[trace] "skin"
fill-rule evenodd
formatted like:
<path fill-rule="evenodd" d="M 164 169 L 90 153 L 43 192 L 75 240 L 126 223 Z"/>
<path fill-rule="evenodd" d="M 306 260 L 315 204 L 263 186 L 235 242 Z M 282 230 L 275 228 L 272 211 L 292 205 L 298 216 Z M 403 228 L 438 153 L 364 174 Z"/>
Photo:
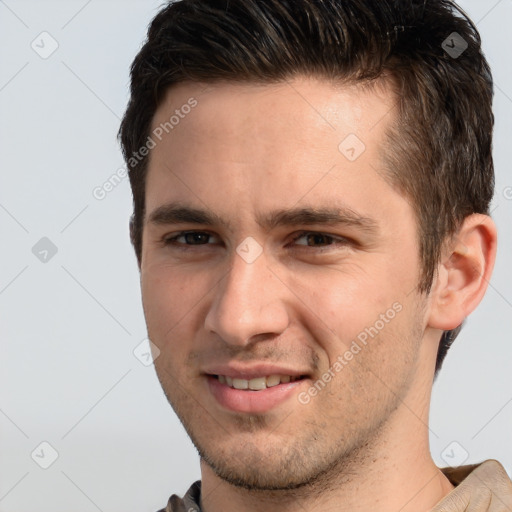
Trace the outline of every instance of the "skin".
<path fill-rule="evenodd" d="M 153 129 L 194 96 L 199 104 L 151 151 L 146 187 L 146 210 L 140 267 L 143 303 L 149 336 L 160 352 L 154 364 L 165 393 L 201 455 L 202 505 L 207 512 L 226 510 L 252 511 L 281 510 L 428 511 L 454 488 L 431 460 L 428 443 L 428 415 L 437 349 L 442 330 L 455 328 L 476 306 L 485 292 L 495 255 L 496 235 L 493 221 L 482 215 L 469 216 L 454 240 L 445 247 L 429 297 L 416 292 L 420 276 L 417 224 L 409 201 L 385 180 L 381 155 L 386 130 L 394 119 L 394 96 L 384 83 L 370 89 L 346 85 L 336 87 L 320 79 L 297 77 L 286 83 L 270 85 L 221 83 L 214 84 L 182 83 L 171 89 L 154 116 Z M 286 401 L 264 413 L 234 412 L 223 408 L 210 393 L 205 370 L 222 363 L 252 364 L 262 362 L 278 364 L 305 374 Z M 298 398 L 325 374 L 364 329 L 374 325 L 395 303 L 401 310 L 305 405 Z M 351 213 L 343 222 L 297 219 L 298 223 L 262 222 L 276 212 L 327 209 Z M 209 223 L 178 219 L 153 223 L 154 211 L 166 204 L 205 211 L 215 218 Z M 352 162 L 337 147 L 351 133 L 364 142 L 365 151 Z M 256 240 L 263 252 L 249 264 L 236 250 L 248 236 Z M 194 236 L 180 236 L 185 230 L 199 232 Z"/>

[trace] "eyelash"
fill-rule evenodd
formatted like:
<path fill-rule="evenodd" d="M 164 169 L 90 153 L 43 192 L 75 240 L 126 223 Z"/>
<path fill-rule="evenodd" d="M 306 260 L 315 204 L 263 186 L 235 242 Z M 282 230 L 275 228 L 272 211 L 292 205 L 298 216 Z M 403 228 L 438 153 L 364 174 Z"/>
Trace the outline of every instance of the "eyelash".
<path fill-rule="evenodd" d="M 292 242 L 295 242 L 301 238 L 308 236 L 321 236 L 325 238 L 330 240 L 331 242 L 324 245 L 314 246 L 310 246 L 306 244 L 298 244 L 304 247 L 315 247 L 320 249 L 327 248 L 333 245 L 346 245 L 350 242 L 347 238 L 343 237 L 315 231 L 303 231 L 295 236 L 292 240 Z"/>
<path fill-rule="evenodd" d="M 312 246 L 305 244 L 297 244 L 305 248 L 314 248 L 324 250 L 334 245 L 341 245 L 345 246 L 351 243 L 351 240 L 341 236 L 338 236 L 316 231 L 302 231 L 292 238 L 291 242 L 295 242 L 305 236 L 321 236 L 330 241 L 331 242 L 324 245 Z M 214 245 L 209 243 L 201 244 L 190 244 L 177 242 L 178 238 L 189 235 L 206 235 L 212 237 L 217 236 L 207 231 L 195 231 L 182 231 L 171 237 L 165 237 L 162 241 L 162 245 L 165 246 L 179 245 L 181 250 L 191 250 L 191 248 L 206 245 Z"/>

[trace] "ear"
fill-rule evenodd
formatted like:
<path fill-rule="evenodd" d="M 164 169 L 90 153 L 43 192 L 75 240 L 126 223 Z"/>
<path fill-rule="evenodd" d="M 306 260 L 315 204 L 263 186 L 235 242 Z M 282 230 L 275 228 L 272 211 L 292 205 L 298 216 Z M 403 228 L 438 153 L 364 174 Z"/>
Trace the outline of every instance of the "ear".
<path fill-rule="evenodd" d="M 455 234 L 446 247 L 443 254 L 431 294 L 431 305 L 429 319 L 429 327 L 446 331 L 454 329 L 463 323 L 464 319 L 477 307 L 484 295 L 490 280 L 496 256 L 497 238 L 496 226 L 490 216 L 479 214 L 472 214 L 465 219 L 459 231 Z"/>

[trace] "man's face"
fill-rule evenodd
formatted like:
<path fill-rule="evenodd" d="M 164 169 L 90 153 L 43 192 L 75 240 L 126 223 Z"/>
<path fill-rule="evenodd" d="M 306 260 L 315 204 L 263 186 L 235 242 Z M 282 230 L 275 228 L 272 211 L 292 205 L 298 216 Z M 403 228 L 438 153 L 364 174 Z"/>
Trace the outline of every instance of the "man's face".
<path fill-rule="evenodd" d="M 354 86 L 335 87 L 323 81 L 299 79 L 277 85 L 181 84 L 170 91 L 155 115 L 152 130 L 169 120 L 178 108 L 181 118 L 151 151 L 146 188 L 146 210 L 141 267 L 142 296 L 149 337 L 161 352 L 154 364 L 166 395 L 203 458 L 218 475 L 234 484 L 262 489 L 301 486 L 375 440 L 396 417 L 414 416 L 413 389 L 417 382 L 428 304 L 416 291 L 420 273 L 416 224 L 411 205 L 383 177 L 381 155 L 384 135 L 394 115 L 392 94 L 382 87 L 371 91 Z M 192 97 L 198 102 L 193 109 L 183 108 Z"/>

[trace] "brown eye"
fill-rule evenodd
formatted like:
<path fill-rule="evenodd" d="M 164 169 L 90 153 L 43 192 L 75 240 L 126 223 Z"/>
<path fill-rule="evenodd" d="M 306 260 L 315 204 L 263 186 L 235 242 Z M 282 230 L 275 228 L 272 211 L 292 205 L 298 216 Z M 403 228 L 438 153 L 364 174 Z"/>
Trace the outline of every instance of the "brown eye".
<path fill-rule="evenodd" d="M 205 245 L 213 243 L 217 241 L 215 236 L 207 232 L 193 231 L 186 232 L 182 232 L 172 237 L 165 238 L 165 245 L 185 245 L 192 246 Z"/>
<path fill-rule="evenodd" d="M 181 237 L 185 239 L 185 243 L 192 245 L 200 245 L 208 243 L 210 236 L 209 234 L 205 233 L 196 232 L 192 232 L 190 233 L 186 233 Z"/>
<path fill-rule="evenodd" d="M 335 241 L 334 237 L 321 233 L 304 233 L 295 239 L 295 243 L 299 245 L 314 246 L 319 246 L 332 245 Z"/>

